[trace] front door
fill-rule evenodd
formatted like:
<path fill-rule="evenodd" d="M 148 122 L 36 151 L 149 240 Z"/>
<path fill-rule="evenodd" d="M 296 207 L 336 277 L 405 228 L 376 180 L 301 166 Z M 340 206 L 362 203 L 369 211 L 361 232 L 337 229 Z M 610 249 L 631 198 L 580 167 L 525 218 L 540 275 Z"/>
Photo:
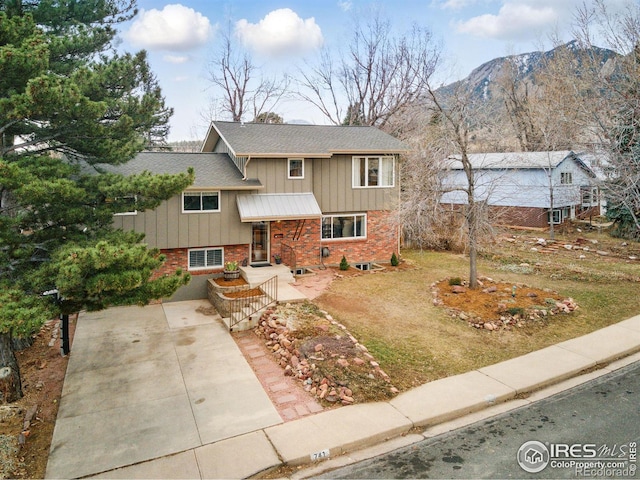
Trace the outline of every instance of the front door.
<path fill-rule="evenodd" d="M 258 263 L 269 263 L 269 222 L 254 222 L 252 225 L 251 264 Z"/>

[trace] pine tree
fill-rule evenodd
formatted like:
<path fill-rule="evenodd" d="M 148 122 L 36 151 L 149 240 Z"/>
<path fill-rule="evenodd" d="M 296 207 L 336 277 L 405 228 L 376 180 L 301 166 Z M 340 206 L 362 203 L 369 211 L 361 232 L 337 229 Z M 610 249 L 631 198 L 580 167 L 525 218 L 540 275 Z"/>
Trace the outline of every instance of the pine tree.
<path fill-rule="evenodd" d="M 124 164 L 147 145 L 164 142 L 172 109 L 167 108 L 144 52 L 119 55 L 114 53 L 115 25 L 135 15 L 134 2 L 126 0 L 0 0 L 0 373 L 0 396 L 5 403 L 21 396 L 19 370 L 11 346 L 11 337 L 28 337 L 57 314 L 106 308 L 111 305 L 142 304 L 171 294 L 189 278 L 180 271 L 173 275 L 155 278 L 153 273 L 164 261 L 157 250 L 147 248 L 139 235 L 113 231 L 112 214 L 134 208 L 139 211 L 150 209 L 183 190 L 193 181 L 193 170 L 175 176 L 143 174 L 127 177 L 104 173 L 100 164 Z M 54 303 L 42 295 L 43 291 L 57 289 L 63 301 Z"/>

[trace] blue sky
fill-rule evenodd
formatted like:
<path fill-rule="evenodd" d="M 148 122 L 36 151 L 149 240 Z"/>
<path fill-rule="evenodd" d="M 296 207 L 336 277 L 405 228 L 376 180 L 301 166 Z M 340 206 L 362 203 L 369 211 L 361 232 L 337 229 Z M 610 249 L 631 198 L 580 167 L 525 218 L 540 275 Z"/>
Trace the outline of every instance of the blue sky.
<path fill-rule="evenodd" d="M 474 68 L 491 59 L 515 53 L 523 53 L 550 46 L 549 34 L 556 31 L 566 40 L 570 39 L 570 26 L 576 7 L 593 0 L 399 0 L 374 2 L 362 0 L 179 0 L 174 3 L 156 0 L 138 0 L 139 15 L 120 27 L 121 50 L 133 52 L 143 48 L 148 51 L 150 63 L 160 83 L 168 105 L 174 108 L 169 141 L 203 139 L 207 124 L 204 118 L 213 95 L 207 76 L 208 67 L 219 49 L 221 33 L 229 24 L 240 43 L 251 53 L 255 64 L 275 72 L 296 73 L 296 66 L 315 59 L 323 46 L 336 51 L 350 41 L 350 27 L 359 12 L 376 7 L 398 33 L 406 33 L 414 22 L 432 31 L 436 40 L 440 42 L 449 67 L 439 73 L 443 80 L 452 81 L 466 76 Z M 287 121 L 302 119 L 314 123 L 327 123 L 317 111 L 298 102 L 289 101 L 274 110 Z M 617 8 L 629 0 L 605 0 L 610 7 Z"/>

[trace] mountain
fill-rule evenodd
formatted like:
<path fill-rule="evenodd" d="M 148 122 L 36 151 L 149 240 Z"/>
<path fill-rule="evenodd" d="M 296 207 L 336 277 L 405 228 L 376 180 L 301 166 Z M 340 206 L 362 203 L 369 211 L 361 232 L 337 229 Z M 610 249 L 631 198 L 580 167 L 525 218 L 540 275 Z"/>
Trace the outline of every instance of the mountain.
<path fill-rule="evenodd" d="M 619 54 L 611 50 L 597 47 L 583 48 L 575 40 L 548 51 L 538 51 L 502 57 L 491 60 L 474 69 L 466 78 L 442 87 L 438 91 L 445 96 L 453 94 L 459 87 L 464 86 L 466 91 L 470 89 L 473 93 L 473 100 L 482 101 L 501 100 L 500 79 L 506 75 L 510 75 L 510 71 L 513 67 L 513 73 L 516 83 L 523 84 L 536 85 L 536 75 L 542 73 L 555 58 L 566 55 L 574 64 L 576 73 L 579 73 L 582 63 L 581 56 L 586 55 L 598 59 L 602 69 L 612 68 L 612 62 Z"/>

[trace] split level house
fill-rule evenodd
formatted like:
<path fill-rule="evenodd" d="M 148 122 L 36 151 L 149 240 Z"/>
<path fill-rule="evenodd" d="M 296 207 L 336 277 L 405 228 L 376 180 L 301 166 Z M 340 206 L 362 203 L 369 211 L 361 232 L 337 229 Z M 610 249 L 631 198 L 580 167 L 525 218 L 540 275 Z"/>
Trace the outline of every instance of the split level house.
<path fill-rule="evenodd" d="M 596 174 L 585 160 L 586 156 L 577 154 L 572 151 L 550 151 L 546 152 L 518 152 L 469 154 L 469 160 L 473 171 L 476 202 L 486 202 L 491 220 L 496 224 L 515 226 L 547 228 L 551 223 L 559 224 L 567 220 L 600 215 L 603 207 Z M 445 163 L 447 167 L 443 175 L 443 186 L 446 192 L 441 199 L 442 204 L 457 206 L 467 205 L 467 193 L 463 190 L 469 184 L 459 155 L 449 157 Z"/>
<path fill-rule="evenodd" d="M 352 264 L 365 268 L 373 262 L 388 262 L 392 254 L 399 250 L 399 227 L 391 214 L 399 199 L 398 157 L 407 151 L 407 147 L 397 139 L 373 127 L 243 123 L 214 121 L 211 125 L 200 153 L 142 152 L 129 162 L 114 170 L 125 175 L 147 171 L 160 174 L 184 172 L 191 166 L 195 172 L 195 182 L 179 195 L 164 202 L 156 210 L 115 215 L 115 227 L 145 233 L 145 243 L 160 250 L 168 257 L 164 269 L 171 271 L 180 268 L 192 273 L 192 282 L 178 295 L 182 298 L 206 298 L 206 279 L 221 272 L 226 261 L 236 261 L 243 265 L 256 266 L 282 262 L 294 271 L 310 267 L 338 264 L 343 256 Z"/>

